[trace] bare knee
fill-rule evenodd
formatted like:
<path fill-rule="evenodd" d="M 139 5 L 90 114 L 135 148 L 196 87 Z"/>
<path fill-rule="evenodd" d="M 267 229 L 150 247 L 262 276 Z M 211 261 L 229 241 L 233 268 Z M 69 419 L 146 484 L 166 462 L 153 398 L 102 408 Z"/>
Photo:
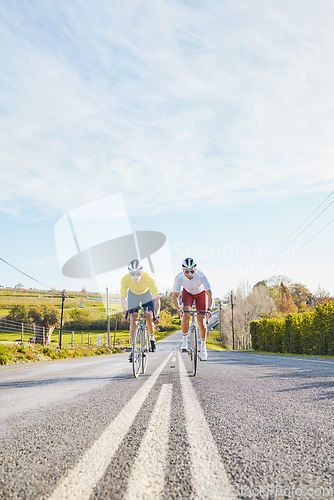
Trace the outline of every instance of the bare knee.
<path fill-rule="evenodd" d="M 130 318 L 130 322 L 131 324 L 135 324 L 137 322 L 138 318 L 138 314 L 136 311 L 135 313 L 131 313 Z"/>

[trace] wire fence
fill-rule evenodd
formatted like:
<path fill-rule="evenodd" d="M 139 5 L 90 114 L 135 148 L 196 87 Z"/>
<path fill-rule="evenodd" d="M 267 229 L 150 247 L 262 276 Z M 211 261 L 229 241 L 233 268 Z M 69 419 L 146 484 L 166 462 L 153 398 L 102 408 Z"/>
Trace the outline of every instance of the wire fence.
<path fill-rule="evenodd" d="M 0 341 L 5 339 L 10 341 L 21 342 L 39 343 L 43 345 L 51 344 L 52 345 L 58 345 L 74 347 L 78 346 L 87 347 L 99 347 L 103 346 L 118 347 L 122 348 L 127 346 L 129 338 L 116 336 L 116 330 L 108 335 L 108 332 L 84 331 L 76 331 L 62 330 L 60 340 L 60 329 L 54 329 L 50 337 L 45 327 L 37 327 L 31 323 L 22 323 L 4 318 L 0 318 Z"/>

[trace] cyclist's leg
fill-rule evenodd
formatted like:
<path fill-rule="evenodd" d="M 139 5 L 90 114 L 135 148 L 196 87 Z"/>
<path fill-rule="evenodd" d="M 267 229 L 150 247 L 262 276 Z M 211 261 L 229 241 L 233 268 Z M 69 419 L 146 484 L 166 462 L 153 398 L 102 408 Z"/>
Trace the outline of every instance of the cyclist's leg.
<path fill-rule="evenodd" d="M 183 288 L 182 293 L 181 301 L 183 305 L 183 309 L 184 313 L 182 316 L 181 326 L 182 334 L 182 348 L 181 346 L 182 351 L 186 351 L 187 349 L 187 338 L 189 329 L 190 317 L 190 312 L 194 299 L 193 295 L 192 295 L 184 289 Z"/>
<path fill-rule="evenodd" d="M 200 335 L 199 346 L 200 358 L 202 361 L 207 360 L 206 338 L 207 334 L 207 329 L 205 319 L 205 315 L 203 314 L 198 314 L 197 317 L 198 324 Z"/>
<path fill-rule="evenodd" d="M 131 342 L 133 342 L 134 335 L 138 319 L 138 311 L 137 311 L 130 313 L 130 332 Z"/>
<path fill-rule="evenodd" d="M 197 311 L 206 311 L 207 309 L 207 297 L 205 291 L 204 291 L 195 296 L 196 308 Z M 198 314 L 197 317 L 197 321 L 198 323 L 200 336 L 201 340 L 205 340 L 207 335 L 207 329 L 205 320 L 206 316 L 204 313 L 202 314 Z"/>
<path fill-rule="evenodd" d="M 133 345 L 133 341 L 136 328 L 138 319 L 138 310 L 134 310 L 132 309 L 129 315 L 130 317 L 130 326 L 129 331 L 131 339 L 131 345 Z M 129 356 L 129 362 L 132 362 L 132 349 Z"/>
<path fill-rule="evenodd" d="M 154 317 L 154 302 L 153 300 L 149 300 L 149 301 L 143 304 L 143 308 L 149 308 L 149 310 L 144 313 L 144 316 L 146 320 L 146 323 L 149 336 L 150 346 L 150 350 L 155 353 L 156 348 L 156 344 L 154 336 L 154 323 L 153 325 Z"/>
<path fill-rule="evenodd" d="M 206 315 L 204 314 L 198 314 L 197 317 L 198 324 L 200 336 L 201 340 L 206 340 L 207 332 L 206 320 L 205 322 Z"/>

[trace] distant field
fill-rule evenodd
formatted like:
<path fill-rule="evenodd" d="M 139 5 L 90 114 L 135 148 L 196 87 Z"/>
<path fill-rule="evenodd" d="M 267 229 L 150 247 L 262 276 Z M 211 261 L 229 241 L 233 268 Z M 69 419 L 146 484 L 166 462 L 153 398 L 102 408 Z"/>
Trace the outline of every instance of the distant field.
<path fill-rule="evenodd" d="M 50 293 L 43 291 L 17 291 L 5 289 L 0 290 L 0 317 L 6 316 L 14 305 L 25 305 L 29 307 L 40 305 L 50 305 L 61 308 L 61 294 Z M 87 292 L 84 295 L 80 292 L 68 292 L 64 305 L 65 319 L 70 311 L 76 308 L 86 308 L 96 314 L 96 319 L 102 318 L 106 318 L 106 310 L 104 306 L 104 302 L 100 299 L 99 294 Z M 121 311 L 120 303 L 113 301 L 109 303 L 109 311 L 111 315 Z M 96 297 L 96 300 L 89 299 L 86 297 Z M 111 300 L 117 298 L 116 296 L 111 296 Z"/>

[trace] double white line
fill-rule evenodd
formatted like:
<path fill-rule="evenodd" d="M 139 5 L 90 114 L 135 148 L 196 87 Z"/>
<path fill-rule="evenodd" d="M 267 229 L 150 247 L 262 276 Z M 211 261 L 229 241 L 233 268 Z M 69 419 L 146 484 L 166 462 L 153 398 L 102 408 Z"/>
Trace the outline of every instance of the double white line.
<path fill-rule="evenodd" d="M 88 500 L 98 482 L 102 479 L 109 464 L 133 422 L 148 394 L 170 358 L 171 353 L 133 397 L 93 445 L 59 485 L 51 496 L 49 500 Z M 231 491 L 223 465 L 202 410 L 185 368 L 182 358 L 179 353 L 179 360 L 181 383 L 186 419 L 186 426 L 188 438 L 190 445 L 192 480 L 195 498 L 203 498 L 218 499 L 229 498 L 225 492 Z M 149 498 L 161 498 L 163 493 L 170 423 L 172 395 L 172 384 L 163 384 L 156 405 L 153 411 L 130 476 L 125 497 L 128 500 Z"/>

